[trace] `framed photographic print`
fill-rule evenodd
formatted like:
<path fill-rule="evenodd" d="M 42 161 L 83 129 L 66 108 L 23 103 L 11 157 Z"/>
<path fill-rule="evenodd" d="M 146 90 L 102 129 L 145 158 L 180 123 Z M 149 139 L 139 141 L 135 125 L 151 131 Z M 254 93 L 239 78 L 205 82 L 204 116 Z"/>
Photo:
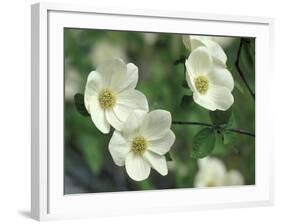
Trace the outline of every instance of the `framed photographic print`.
<path fill-rule="evenodd" d="M 70 5 L 40 3 L 32 5 L 32 217 L 39 220 L 120 215 L 214 208 L 268 205 L 272 203 L 272 150 L 270 138 L 270 110 L 267 99 L 270 93 L 272 34 L 273 19 L 265 18 L 213 15 L 196 13 L 178 12 L 112 10 Z"/>

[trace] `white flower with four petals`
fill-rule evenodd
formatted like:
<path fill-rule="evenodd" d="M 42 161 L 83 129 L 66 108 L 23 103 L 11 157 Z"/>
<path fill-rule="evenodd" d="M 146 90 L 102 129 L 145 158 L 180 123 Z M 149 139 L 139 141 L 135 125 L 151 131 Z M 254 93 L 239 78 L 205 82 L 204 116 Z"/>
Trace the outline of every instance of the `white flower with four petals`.
<path fill-rule="evenodd" d="M 234 101 L 233 95 L 231 93 L 234 87 L 234 82 L 233 78 L 231 74 L 226 68 L 215 61 L 207 47 L 199 47 L 192 51 L 185 63 L 186 69 L 186 79 L 189 87 L 193 93 L 193 98 L 196 103 L 205 108 L 213 111 L 218 109 L 224 111 L 230 108 Z"/>
<path fill-rule="evenodd" d="M 128 174 L 133 180 L 138 181 L 145 180 L 150 174 L 151 167 L 162 175 L 167 175 L 168 171 L 165 155 L 169 151 L 175 140 L 175 136 L 171 129 L 171 116 L 170 112 L 162 110 L 155 110 L 148 113 L 140 110 L 135 110 L 128 118 L 121 131 L 115 130 L 109 144 L 109 150 L 112 156 L 114 163 L 119 166 L 125 166 Z"/>
<path fill-rule="evenodd" d="M 148 111 L 148 103 L 144 94 L 137 90 L 135 90 L 138 80 L 138 69 L 134 64 L 130 63 L 126 65 L 123 61 L 119 59 L 105 61 L 97 67 L 96 71 L 92 71 L 89 75 L 87 81 L 84 100 L 85 106 L 90 115 L 95 126 L 103 133 L 109 133 L 111 125 L 118 130 L 122 129 L 123 122 L 126 121 L 131 112 L 136 109 L 145 111 Z"/>

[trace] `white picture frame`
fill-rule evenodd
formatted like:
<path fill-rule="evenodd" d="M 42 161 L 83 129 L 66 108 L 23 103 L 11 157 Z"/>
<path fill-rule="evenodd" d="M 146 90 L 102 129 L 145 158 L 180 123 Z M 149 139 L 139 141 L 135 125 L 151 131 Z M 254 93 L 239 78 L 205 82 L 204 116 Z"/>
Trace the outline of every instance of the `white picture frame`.
<path fill-rule="evenodd" d="M 270 133 L 263 131 L 269 129 L 271 117 L 267 99 L 270 93 L 270 80 L 266 76 L 273 75 L 271 61 L 273 45 L 273 19 L 267 18 L 208 14 L 184 12 L 173 12 L 153 11 L 114 9 L 96 9 L 95 7 L 44 3 L 32 4 L 32 160 L 32 186 L 31 211 L 32 217 L 38 220 L 107 216 L 146 213 L 181 211 L 199 209 L 269 205 L 273 203 L 273 155 L 270 137 Z M 63 46 L 63 27 L 96 28 L 101 29 L 177 33 L 188 33 L 212 35 L 247 36 L 256 38 L 256 161 L 256 184 L 252 186 L 230 187 L 221 187 L 210 189 L 182 189 L 136 192 L 125 192 L 67 195 L 63 195 Z"/>

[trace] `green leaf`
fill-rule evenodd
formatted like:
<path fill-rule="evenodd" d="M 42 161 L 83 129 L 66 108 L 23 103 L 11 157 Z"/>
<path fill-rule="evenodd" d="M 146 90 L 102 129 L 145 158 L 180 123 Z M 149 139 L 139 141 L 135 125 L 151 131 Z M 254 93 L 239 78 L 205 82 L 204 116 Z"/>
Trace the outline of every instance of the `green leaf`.
<path fill-rule="evenodd" d="M 191 157 L 194 158 L 202 158 L 207 156 L 213 151 L 215 144 L 216 135 L 215 134 L 215 130 L 211 128 L 207 128 L 200 130 L 194 137 L 192 142 L 192 146 Z"/>
<path fill-rule="evenodd" d="M 165 154 L 166 161 L 173 161 L 172 157 L 171 156 L 170 152 L 169 152 Z"/>
<path fill-rule="evenodd" d="M 227 124 L 232 114 L 232 107 L 226 111 L 222 111 L 218 110 L 214 111 L 210 111 L 209 114 L 211 120 L 214 125 L 220 125 Z"/>
<path fill-rule="evenodd" d="M 76 93 L 78 94 L 75 94 L 74 98 L 75 106 L 78 112 L 83 116 L 90 116 L 90 115 L 87 110 L 84 104 L 84 95 L 82 94 Z"/>
<path fill-rule="evenodd" d="M 226 145 L 234 144 L 237 140 L 237 134 L 233 133 L 234 132 L 225 131 L 223 134 L 223 144 Z"/>
<path fill-rule="evenodd" d="M 229 148 L 223 143 L 224 139 L 223 133 L 216 133 L 216 140 L 214 149 L 211 154 L 212 155 L 221 156 L 225 155 L 228 151 Z"/>
<path fill-rule="evenodd" d="M 235 117 L 233 112 L 227 123 L 225 127 L 226 128 L 235 128 L 236 126 L 236 122 Z"/>
<path fill-rule="evenodd" d="M 235 82 L 235 88 L 242 94 L 246 93 L 245 92 L 242 86 L 237 82 Z"/>
<path fill-rule="evenodd" d="M 255 39 L 253 38 L 242 38 L 241 40 L 243 43 L 240 56 L 239 61 L 240 68 L 244 74 L 244 76 L 250 87 L 253 92 L 255 92 Z"/>

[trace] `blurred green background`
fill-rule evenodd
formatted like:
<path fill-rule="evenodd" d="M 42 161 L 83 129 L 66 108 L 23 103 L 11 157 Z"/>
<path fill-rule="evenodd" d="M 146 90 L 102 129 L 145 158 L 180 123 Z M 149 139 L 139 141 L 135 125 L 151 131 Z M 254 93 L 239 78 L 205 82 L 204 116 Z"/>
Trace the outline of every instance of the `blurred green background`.
<path fill-rule="evenodd" d="M 194 187 L 194 178 L 198 170 L 197 160 L 190 157 L 192 137 L 203 127 L 195 126 L 172 125 L 172 129 L 176 136 L 176 140 L 170 152 L 174 161 L 168 162 L 169 172 L 167 176 L 162 176 L 153 170 L 147 180 L 139 182 L 131 180 L 126 173 L 125 168 L 116 166 L 113 161 L 108 150 L 108 145 L 112 132 L 107 135 L 102 134 L 94 125 L 89 117 L 83 117 L 76 110 L 73 98 L 76 93 L 83 93 L 88 74 L 93 70 L 104 60 L 120 56 L 126 63 L 131 62 L 139 67 L 139 81 L 136 89 L 142 91 L 148 99 L 150 110 L 157 109 L 163 109 L 171 112 L 173 120 L 210 122 L 208 111 L 193 102 L 192 97 L 188 97 L 182 102 L 182 97 L 188 93 L 182 86 L 184 79 L 184 64 L 175 65 L 174 62 L 181 57 L 185 56 L 189 53 L 183 45 L 181 35 L 158 33 L 126 32 L 79 29 L 72 29 L 68 28 L 64 30 L 65 86 L 64 134 L 65 139 L 64 158 L 65 173 L 64 180 L 64 194 L 140 190 L 182 188 L 189 188 Z M 235 81 L 233 112 L 236 127 L 254 132 L 255 128 L 255 104 L 240 77 L 235 67 L 235 62 L 241 38 L 218 38 L 217 40 L 223 47 L 228 57 L 227 65 L 232 74 Z M 211 155 L 221 159 L 228 169 L 235 169 L 241 172 L 247 185 L 255 184 L 255 138 L 237 134 L 231 144 L 223 145 L 221 138 L 217 137 L 216 146 Z M 254 59 L 255 39 L 246 38 L 249 43 L 243 47 L 240 64 L 251 87 L 254 91 L 255 83 Z"/>

